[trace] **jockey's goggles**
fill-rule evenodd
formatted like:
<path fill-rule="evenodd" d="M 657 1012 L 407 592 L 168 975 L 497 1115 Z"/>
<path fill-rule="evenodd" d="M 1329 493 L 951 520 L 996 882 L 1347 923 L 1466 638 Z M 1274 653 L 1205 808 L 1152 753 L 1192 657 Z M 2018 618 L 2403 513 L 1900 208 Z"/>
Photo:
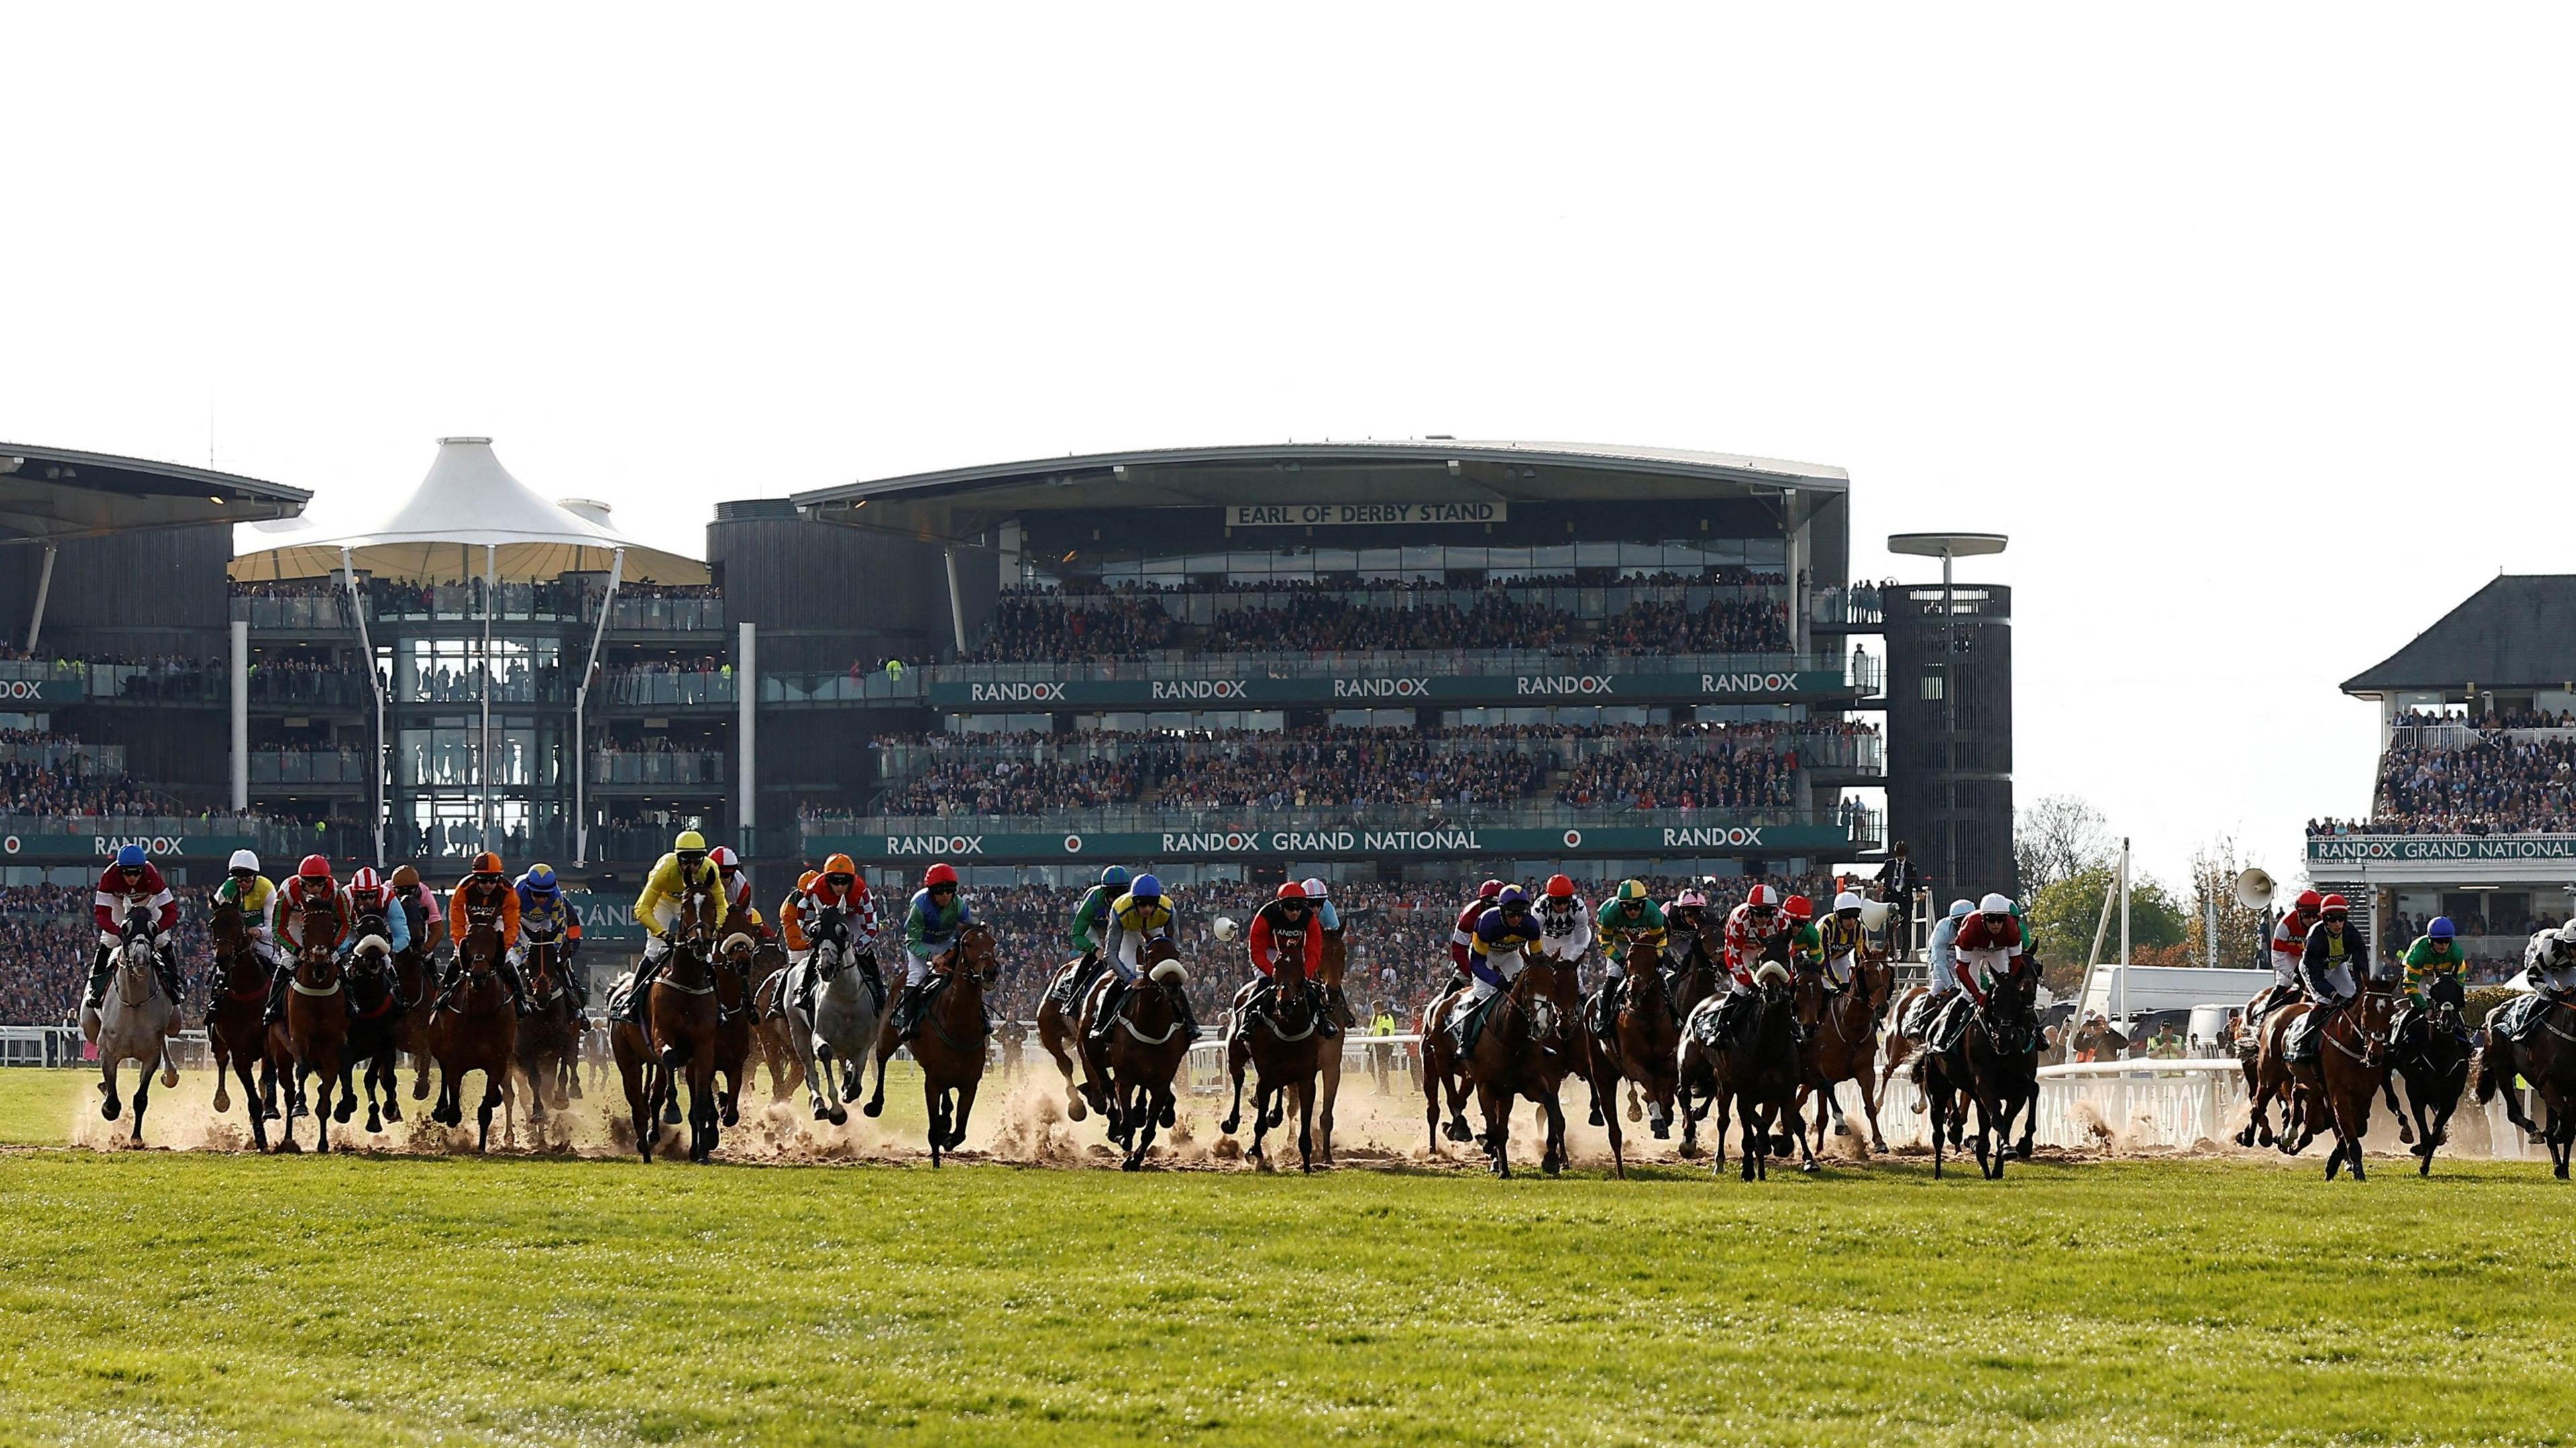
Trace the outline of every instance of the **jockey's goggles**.
<path fill-rule="evenodd" d="M 683 868 L 693 869 L 705 860 L 704 852 L 681 851 L 676 853 L 676 860 Z"/>
<path fill-rule="evenodd" d="M 237 866 L 230 869 L 229 874 L 234 877 L 244 879 L 255 878 L 258 872 L 250 868 Z"/>
<path fill-rule="evenodd" d="M 955 894 L 959 886 L 952 882 L 944 882 L 926 887 L 931 895 Z"/>
<path fill-rule="evenodd" d="M 2322 918 L 2326 923 L 2335 924 L 2348 923 L 2348 912 L 2343 910 L 2322 912 Z"/>
<path fill-rule="evenodd" d="M 135 865 L 118 866 L 120 873 L 128 879 L 138 879 L 144 874 L 144 867 Z"/>
<path fill-rule="evenodd" d="M 1767 916 L 1776 913 L 1777 907 L 1766 904 L 1748 906 L 1748 915 Z M 1699 907 L 1680 907 L 1694 911 Z"/>
<path fill-rule="evenodd" d="M 847 889 L 853 882 L 853 876 L 846 874 L 832 874 L 824 877 L 825 883 L 837 889 Z"/>

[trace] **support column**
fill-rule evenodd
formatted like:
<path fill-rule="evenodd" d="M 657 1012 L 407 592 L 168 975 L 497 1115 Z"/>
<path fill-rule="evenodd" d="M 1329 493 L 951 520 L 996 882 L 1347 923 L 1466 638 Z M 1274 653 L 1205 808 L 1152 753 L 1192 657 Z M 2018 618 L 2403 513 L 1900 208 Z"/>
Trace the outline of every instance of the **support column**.
<path fill-rule="evenodd" d="M 249 621 L 235 620 L 230 623 L 230 712 L 231 734 L 230 771 L 230 804 L 234 813 L 245 812 L 249 806 L 249 773 L 248 682 Z"/>
<path fill-rule="evenodd" d="M 750 621 L 738 622 L 734 681 L 737 694 L 737 836 L 742 854 L 748 859 L 755 851 L 756 733 L 757 674 L 756 661 L 756 625 Z"/>
<path fill-rule="evenodd" d="M 36 650 L 47 605 L 51 579 L 56 561 L 57 549 L 55 544 L 47 542 L 44 547 L 37 590 L 35 596 L 24 651 L 32 656 Z"/>
<path fill-rule="evenodd" d="M 1802 498 L 1795 490 L 1784 493 L 1784 520 L 1789 525 L 1786 551 L 1792 651 L 1803 657 L 1809 649 L 1811 604 L 1808 575 L 1812 550 L 1811 523 L 1813 508 L 1801 506 Z"/>
<path fill-rule="evenodd" d="M 492 790 L 493 757 L 491 734 L 491 690 L 493 679 L 491 640 L 493 615 L 496 608 L 496 545 L 487 544 L 484 578 L 480 692 L 481 702 L 477 772 L 480 789 L 478 812 L 478 850 L 493 849 Z"/>
<path fill-rule="evenodd" d="M 957 560 L 954 547 L 943 548 L 948 594 L 951 607 L 953 636 L 956 650 L 961 657 L 968 649 L 962 614 L 962 601 Z"/>

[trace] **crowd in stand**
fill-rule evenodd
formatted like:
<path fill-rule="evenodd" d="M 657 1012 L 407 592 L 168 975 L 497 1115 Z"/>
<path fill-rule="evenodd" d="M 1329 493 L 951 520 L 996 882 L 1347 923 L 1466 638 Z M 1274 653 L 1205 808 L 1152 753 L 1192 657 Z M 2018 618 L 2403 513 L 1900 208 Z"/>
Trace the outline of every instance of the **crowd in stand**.
<path fill-rule="evenodd" d="M 60 763 L 0 762 L 0 815 L 58 817 L 160 814 L 166 809 L 154 794 L 132 783 L 124 774 L 80 768 L 73 760 Z"/>
<path fill-rule="evenodd" d="M 1640 602 L 1604 621 L 1598 642 L 1601 652 L 1619 654 L 1714 653 L 1783 653 L 1792 647 L 1787 606 L 1758 600 L 1725 600 L 1695 610 L 1680 602 Z"/>
<path fill-rule="evenodd" d="M 1108 607 L 1069 608 L 1052 599 L 1012 596 L 997 605 L 982 645 L 960 657 L 963 661 L 1011 663 L 1126 659 L 1177 646 L 1180 626 L 1151 598 L 1123 600 Z"/>
<path fill-rule="evenodd" d="M 2576 742 L 2563 738 L 2518 738 L 2498 733 L 2460 750 L 2393 744 L 2381 759 L 2372 817 L 2367 823 L 2329 819 L 2309 821 L 2310 836 L 2362 833 L 2483 835 L 2576 832 Z"/>
<path fill-rule="evenodd" d="M 1300 597 L 1278 606 L 1227 610 L 1216 615 L 1205 646 L 1215 652 L 1287 651 L 1302 652 L 1463 649 L 1547 649 L 1569 642 L 1577 630 L 1576 618 L 1564 610 L 1522 602 L 1499 590 L 1486 592 L 1468 609 L 1444 603 L 1428 608 L 1371 607 L 1329 594 Z"/>
<path fill-rule="evenodd" d="M 1114 761 L 1037 762 L 1005 760 L 992 762 L 942 761 L 888 797 L 879 808 L 888 815 L 945 817 L 949 816 L 1038 814 L 1065 809 L 1098 807 L 1135 800 L 1142 787 L 1143 773 L 1134 763 Z"/>
<path fill-rule="evenodd" d="M 98 935 L 91 916 L 92 889 L 86 886 L 24 885 L 0 887 L 0 1024 L 70 1024 L 76 1021 L 77 1009 Z M 193 1027 L 201 1018 L 205 1003 L 205 976 L 212 959 L 204 929 L 207 891 L 194 887 L 175 887 L 181 909 L 174 944 L 178 952 L 187 1021 Z"/>
<path fill-rule="evenodd" d="M 1641 741 L 1615 753 L 1586 758 L 1567 773 L 1556 794 L 1561 802 L 1576 806 L 1618 805 L 1636 809 L 1746 809 L 1785 808 L 1795 803 L 1798 765 L 1794 750 L 1749 747 L 1701 753 L 1678 753 L 1657 742 Z"/>
<path fill-rule="evenodd" d="M 1196 758 L 1174 757 L 1155 805 L 1164 810 L 1227 808 L 1334 808 L 1397 804 L 1436 805 L 1494 804 L 1525 797 L 1543 784 L 1551 759 L 1511 749 L 1446 750 L 1435 739 L 1400 731 L 1345 731 L 1362 737 L 1333 739 L 1248 741 Z"/>

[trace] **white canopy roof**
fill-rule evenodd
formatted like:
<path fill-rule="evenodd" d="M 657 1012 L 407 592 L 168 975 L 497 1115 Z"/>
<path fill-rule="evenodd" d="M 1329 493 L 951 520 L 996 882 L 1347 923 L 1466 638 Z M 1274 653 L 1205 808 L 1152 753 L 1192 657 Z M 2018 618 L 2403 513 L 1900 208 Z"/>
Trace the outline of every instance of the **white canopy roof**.
<path fill-rule="evenodd" d="M 579 513 L 544 499 L 503 468 L 486 437 L 443 438 L 431 468 L 413 492 L 378 523 L 337 532 L 298 519 L 236 528 L 232 577 L 245 581 L 324 577 L 339 569 L 344 548 L 357 570 L 381 577 L 449 581 L 483 574 L 486 547 L 495 548 L 494 567 L 503 579 L 553 578 L 567 572 L 606 571 L 616 550 L 624 550 L 623 576 L 629 580 L 678 585 L 707 583 L 710 574 L 703 561 L 636 543 L 611 525 L 606 505 L 584 501 Z"/>

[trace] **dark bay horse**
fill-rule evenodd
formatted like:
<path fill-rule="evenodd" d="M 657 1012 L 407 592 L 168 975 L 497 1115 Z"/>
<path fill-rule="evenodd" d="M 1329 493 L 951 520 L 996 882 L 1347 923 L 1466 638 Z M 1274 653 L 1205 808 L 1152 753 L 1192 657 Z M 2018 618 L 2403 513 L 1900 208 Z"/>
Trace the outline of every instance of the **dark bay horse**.
<path fill-rule="evenodd" d="M 1678 1080 L 1678 1052 L 1683 1015 L 1663 977 L 1663 954 L 1643 938 L 1631 937 L 1621 961 L 1624 976 L 1612 1005 L 1610 1037 L 1593 1043 L 1602 1068 L 1597 1074 L 1604 1084 L 1594 1092 L 1593 1123 L 1606 1126 L 1614 1137 L 1614 1157 L 1619 1146 L 1615 1093 L 1621 1079 L 1629 1084 L 1630 1120 L 1639 1119 L 1638 1093 L 1644 1092 L 1643 1114 L 1657 1139 L 1670 1138 Z"/>
<path fill-rule="evenodd" d="M 1301 1170 L 1311 1172 L 1314 1160 L 1314 1108 L 1323 1052 L 1339 1044 L 1322 1036 L 1318 1028 L 1331 1006 L 1326 994 L 1309 984 L 1303 953 L 1283 948 L 1275 957 L 1269 1005 L 1246 1016 L 1240 1004 L 1230 1060 L 1237 1046 L 1243 1051 L 1239 1064 L 1233 1065 L 1233 1104 L 1218 1129 L 1231 1135 L 1241 1123 L 1244 1063 L 1249 1065 L 1255 1076 L 1253 1138 L 1249 1154 L 1256 1162 L 1267 1162 L 1264 1143 L 1267 1130 L 1284 1122 L 1288 1097 L 1293 1095 L 1298 1106 Z M 1256 998 L 1239 992 L 1238 1003 Z"/>
<path fill-rule="evenodd" d="M 2419 1157 L 2419 1175 L 2428 1175 L 2436 1150 L 2447 1141 L 2447 1125 L 2460 1102 L 2469 1079 L 2473 1054 L 2458 1004 L 2438 999 L 2428 1012 L 2417 1014 L 2393 1051 L 2396 1071 L 2403 1079 L 2413 1127 L 2413 1150 Z"/>
<path fill-rule="evenodd" d="M 1109 981 L 1105 975 L 1086 995 L 1079 1018 L 1079 1035 L 1089 1079 L 1084 1094 L 1105 1103 L 1107 1133 L 1111 1141 L 1128 1148 L 1121 1169 L 1139 1171 L 1148 1155 L 1157 1126 L 1170 1126 L 1176 1117 L 1175 1080 L 1194 1040 L 1186 1000 L 1187 972 L 1169 938 L 1157 937 L 1145 946 L 1143 976 L 1125 996 L 1110 1033 L 1095 1046 L 1094 1030 Z"/>
<path fill-rule="evenodd" d="M 529 1086 L 529 1116 L 540 1135 L 548 1110 L 564 1108 L 582 1093 L 578 1075 L 580 1033 L 586 1025 L 569 985 L 560 941 L 550 936 L 526 941 L 523 973 L 528 991 L 530 1014 L 518 1022 L 513 1050 L 516 1065 Z"/>
<path fill-rule="evenodd" d="M 1560 1096 L 1563 1079 L 1577 1067 L 1577 1047 L 1568 1034 L 1569 1021 L 1559 965 L 1544 956 L 1532 955 L 1492 1008 L 1472 1049 L 1464 1055 L 1462 1070 L 1474 1088 L 1486 1125 L 1480 1141 L 1497 1176 L 1510 1177 L 1508 1151 L 1510 1116 L 1517 1099 L 1525 1098 L 1540 1106 L 1547 1125 L 1541 1164 L 1546 1175 L 1556 1176 L 1570 1163 Z"/>
<path fill-rule="evenodd" d="M 503 1100 L 516 1052 L 517 1018 L 509 990 L 500 970 L 502 951 L 497 930 L 487 923 L 478 923 L 458 945 L 457 978 L 450 993 L 432 1007 L 428 1024 L 428 1045 L 440 1073 L 439 1095 L 431 1118 L 452 1128 L 461 1125 L 463 1080 L 477 1070 L 484 1074 L 484 1088 L 478 1103 L 477 1152 L 488 1150 L 490 1117 Z"/>
<path fill-rule="evenodd" d="M 722 1083 L 716 1087 L 720 1124 L 726 1128 L 739 1124 L 738 1099 L 751 1069 L 756 1033 L 752 1002 L 761 943 L 746 931 L 729 934 L 713 958 L 719 1022 L 714 1045 L 714 1076 Z"/>
<path fill-rule="evenodd" d="M 1790 967 L 1768 959 L 1755 968 L 1751 1025 L 1723 1045 L 1715 1077 L 1719 1149 L 1711 1171 L 1723 1170 L 1722 1142 L 1731 1110 L 1740 1110 L 1742 1118 L 1741 1178 L 1746 1181 L 1765 1179 L 1776 1127 L 1795 1139 L 1803 1172 L 1814 1172 L 1816 1165 L 1799 1107 L 1799 1095 L 1808 1075 L 1799 1014 L 1798 988 Z"/>
<path fill-rule="evenodd" d="M 717 1143 L 719 1120 L 713 1089 L 719 1015 L 713 958 L 714 897 L 701 881 L 685 885 L 667 933 L 669 949 L 651 986 L 642 1030 L 621 1021 L 611 1038 L 643 1160 L 649 1161 L 660 1124 L 677 1118 L 681 1073 L 686 1072 L 688 1087 L 689 1161 L 708 1162 Z"/>
<path fill-rule="evenodd" d="M 2042 1038 L 2035 1005 L 2038 971 L 2024 968 L 1995 983 L 1981 1004 L 1972 1003 L 1968 1026 L 1951 1050 L 1925 1056 L 1923 1090 L 1929 1106 L 1936 1180 L 1943 1173 L 1945 1145 L 1954 1133 L 1950 1119 L 1962 1095 L 1973 1105 L 1977 1125 L 1972 1147 L 1983 1177 L 2000 1179 L 2008 1155 L 2030 1155 L 2037 1099 L 2037 1060 Z M 2015 1116 L 2025 1116 L 2022 1140 L 2017 1146 L 2010 1140 Z"/>
<path fill-rule="evenodd" d="M 401 1010 L 394 1030 L 398 1051 L 410 1057 L 415 1072 L 410 1096 L 415 1100 L 427 1099 L 432 1056 L 429 1037 L 432 969 L 429 950 L 416 933 L 410 945 L 393 957 L 393 971 Z"/>
<path fill-rule="evenodd" d="M 256 1150 L 268 1151 L 266 1124 L 268 1117 L 254 1071 L 264 1058 L 267 1033 L 263 1014 L 272 979 L 271 970 L 249 937 L 248 924 L 238 904 L 227 900 L 214 907 L 207 925 L 214 959 L 207 1019 L 207 1040 L 215 1064 L 216 1086 L 212 1107 L 218 1114 L 228 1110 L 227 1077 L 238 1081 Z"/>
<path fill-rule="evenodd" d="M 346 1062 L 367 1105 L 366 1131 L 371 1135 L 382 1132 L 386 1121 L 401 1122 L 396 1069 L 399 1029 L 406 1012 L 381 917 L 361 915 L 352 931 L 358 941 L 349 954 L 344 972 L 349 1010 L 349 1033 L 345 1052 Z"/>
<path fill-rule="evenodd" d="M 922 1011 L 921 1022 L 910 1046 L 923 1077 L 928 1136 L 934 1167 L 964 1140 L 987 1059 L 990 1028 L 985 1011 L 985 991 L 999 977 L 998 950 L 989 926 L 977 921 L 961 927 L 955 944 L 930 962 L 933 976 L 945 980 Z M 863 1113 L 874 1118 L 882 1109 L 887 1052 L 878 1054 L 874 1089 Z"/>
<path fill-rule="evenodd" d="M 339 933 L 336 906 L 320 899 L 303 908 L 303 925 L 312 942 L 295 950 L 290 985 L 281 1019 L 270 1030 L 267 1044 L 271 1073 L 263 1078 L 264 1085 L 273 1085 L 276 1076 L 287 1076 L 287 1110 L 281 1125 L 280 1150 L 295 1150 L 294 1121 L 309 1103 L 317 1128 L 317 1151 L 329 1152 L 328 1130 L 333 1121 L 346 1122 L 353 1113 L 346 1049 L 351 1011 L 333 940 Z M 331 1089 L 342 1089 L 335 1113 Z"/>
<path fill-rule="evenodd" d="M 2502 1091 L 2509 1120 L 2549 1150 L 2554 1177 L 2569 1179 L 2571 1154 L 2576 1151 L 2576 1007 L 2553 995 L 2543 994 L 2532 1009 L 2539 1019 L 2526 1040 L 2514 1041 L 2491 1016 L 2472 1078 L 2477 1099 L 2483 1106 Z M 2515 1084 L 2517 1076 L 2530 1083 L 2549 1113 L 2546 1132 L 2538 1130 L 2526 1112 Z"/>

